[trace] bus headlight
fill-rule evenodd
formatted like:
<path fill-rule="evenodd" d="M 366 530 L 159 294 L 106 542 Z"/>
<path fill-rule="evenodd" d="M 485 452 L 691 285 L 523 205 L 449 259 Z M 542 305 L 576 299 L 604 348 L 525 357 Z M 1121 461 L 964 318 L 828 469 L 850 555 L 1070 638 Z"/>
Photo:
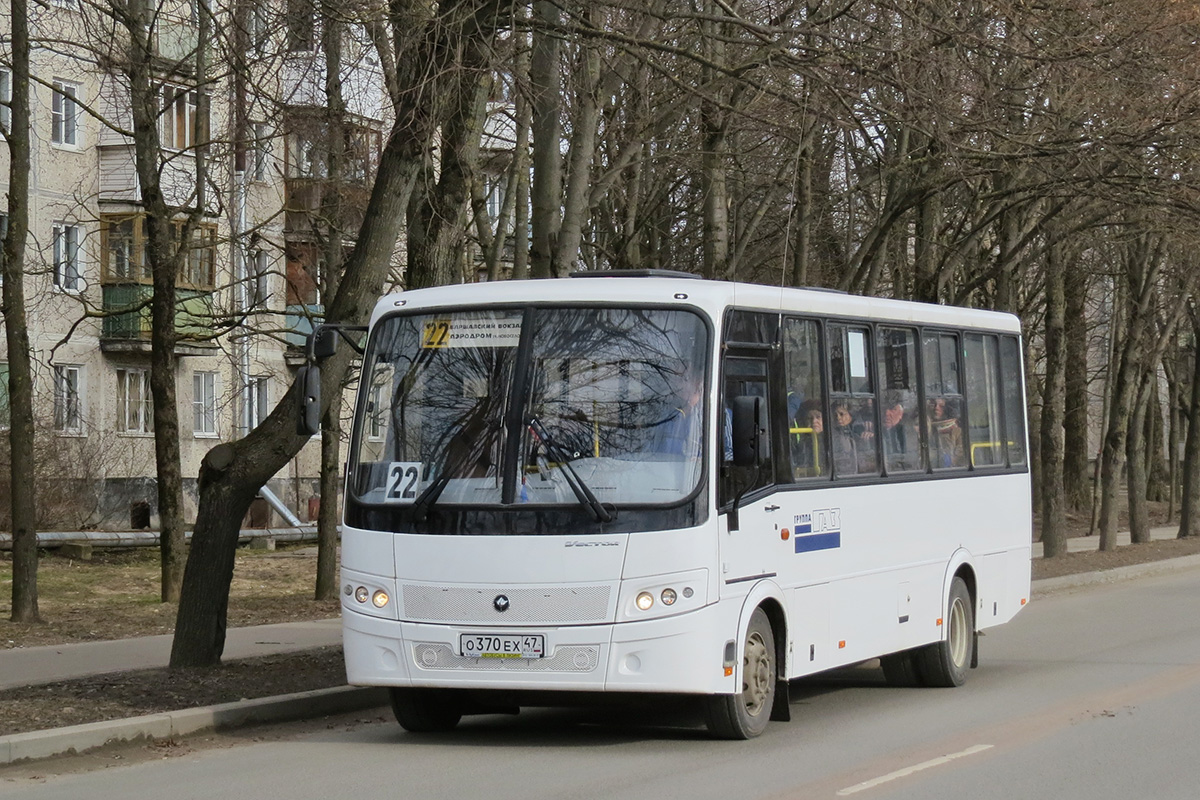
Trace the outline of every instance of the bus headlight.
<path fill-rule="evenodd" d="M 702 569 L 653 576 L 649 578 L 627 579 L 623 581 L 618 602 L 619 610 L 618 621 L 643 621 L 693 612 L 707 605 L 708 570 Z"/>
<path fill-rule="evenodd" d="M 360 603 L 365 603 L 369 596 L 369 592 L 367 588 L 363 586 L 359 586 L 355 591 L 355 599 Z"/>
<path fill-rule="evenodd" d="M 390 599 L 388 593 L 382 590 L 376 590 L 372 596 L 372 602 L 374 606 L 381 609 L 387 605 Z"/>

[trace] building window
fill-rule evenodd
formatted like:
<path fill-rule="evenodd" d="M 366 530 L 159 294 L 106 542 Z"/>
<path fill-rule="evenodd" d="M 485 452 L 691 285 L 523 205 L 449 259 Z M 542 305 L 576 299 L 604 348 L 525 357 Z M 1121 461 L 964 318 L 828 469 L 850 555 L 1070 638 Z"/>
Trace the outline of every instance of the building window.
<path fill-rule="evenodd" d="M 81 397 L 81 379 L 82 367 L 74 365 L 53 365 L 53 375 L 54 427 L 59 433 L 77 434 L 82 433 Z"/>
<path fill-rule="evenodd" d="M 188 251 L 183 261 L 181 280 L 193 288 L 212 289 L 215 285 L 216 227 L 212 225 L 199 225 L 193 229 L 191 241 L 187 245 Z M 184 224 L 179 222 L 175 227 L 176 242 L 181 237 Z"/>
<path fill-rule="evenodd" d="M 270 151 L 270 134 L 266 123 L 253 123 L 252 127 L 253 137 L 253 143 L 252 154 L 253 158 L 252 171 L 252 179 L 259 182 L 268 180 Z"/>
<path fill-rule="evenodd" d="M 266 376 L 256 376 L 249 379 L 247 395 L 245 399 L 247 406 L 247 423 L 248 429 L 255 429 L 266 417 L 270 411 L 270 399 L 269 388 L 270 378 Z"/>
<path fill-rule="evenodd" d="M 74 84 L 56 80 L 53 84 L 52 103 L 52 132 L 51 141 L 56 144 L 73 146 L 77 145 L 80 109 L 77 100 L 78 86 Z"/>
<path fill-rule="evenodd" d="M 65 222 L 54 222 L 53 227 L 53 251 L 54 285 L 63 291 L 76 292 L 82 291 L 83 285 L 80 264 L 81 227 L 77 225 Z"/>
<path fill-rule="evenodd" d="M 386 432 L 386 422 L 388 410 L 385 406 L 383 385 L 375 385 L 370 389 L 368 435 L 371 440 L 382 441 Z"/>
<path fill-rule="evenodd" d="M 6 69 L 0 69 L 0 128 L 6 133 L 10 130 L 11 122 L 12 80 L 11 72 Z"/>
<path fill-rule="evenodd" d="M 144 263 L 141 236 L 141 217 L 123 217 L 101 216 L 101 256 L 102 278 L 105 282 L 133 281 L 150 280 L 152 276 L 148 266 Z"/>
<path fill-rule="evenodd" d="M 6 429 L 10 427 L 9 375 L 9 365 L 6 363 L 0 363 L 0 429 Z"/>
<path fill-rule="evenodd" d="M 117 412 L 118 416 L 117 427 L 118 431 L 129 433 L 153 433 L 153 417 L 152 394 L 150 384 L 150 372 L 146 369 L 117 369 Z"/>
<path fill-rule="evenodd" d="M 254 3 L 251 10 L 250 29 L 250 42 L 254 53 L 258 55 L 265 55 L 270 37 L 269 22 L 268 17 L 269 11 L 266 0 L 260 0 Z"/>
<path fill-rule="evenodd" d="M 216 417 L 216 372 L 193 372 L 193 427 L 195 436 L 217 436 Z"/>
<path fill-rule="evenodd" d="M 269 298 L 270 260 L 270 255 L 268 251 L 260 249 L 252 252 L 252 261 L 253 277 L 251 306 L 265 306 Z"/>
<path fill-rule="evenodd" d="M 162 110 L 160 120 L 160 133 L 161 143 L 164 148 L 178 150 L 190 149 L 207 141 L 207 131 L 198 130 L 197 117 L 200 99 L 197 90 L 177 86 L 166 85 L 162 86 Z"/>

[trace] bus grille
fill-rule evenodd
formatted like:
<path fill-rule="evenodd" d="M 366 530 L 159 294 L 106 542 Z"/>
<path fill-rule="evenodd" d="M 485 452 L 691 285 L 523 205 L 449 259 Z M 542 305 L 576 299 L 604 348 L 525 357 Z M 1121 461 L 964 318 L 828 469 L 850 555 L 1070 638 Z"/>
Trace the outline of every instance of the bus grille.
<path fill-rule="evenodd" d="M 502 658 L 498 659 L 469 658 L 457 655 L 452 648 L 443 644 L 417 643 L 413 646 L 414 664 L 421 669 L 440 670 L 473 670 L 535 672 L 545 671 L 582 673 L 594 671 L 598 666 L 599 648 L 595 646 L 562 646 L 557 648 L 552 656 L 539 659 Z"/>
<path fill-rule="evenodd" d="M 608 585 L 590 585 L 570 587 L 445 587 L 405 583 L 402 588 L 403 605 L 402 618 L 406 620 L 448 623 L 519 624 L 569 624 L 609 622 L 613 612 L 608 608 L 612 588 Z M 509 605 L 506 611 L 498 612 L 493 605 L 498 595 L 508 597 Z"/>

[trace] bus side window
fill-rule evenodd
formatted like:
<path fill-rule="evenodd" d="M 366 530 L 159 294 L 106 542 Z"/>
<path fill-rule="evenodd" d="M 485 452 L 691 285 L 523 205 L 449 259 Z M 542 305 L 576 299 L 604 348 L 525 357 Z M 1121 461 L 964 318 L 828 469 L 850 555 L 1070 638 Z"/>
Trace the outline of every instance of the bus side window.
<path fill-rule="evenodd" d="M 1006 445 L 1001 440 L 1000 386 L 998 382 L 999 356 L 997 337 L 993 335 L 968 334 L 964 337 L 966 370 L 966 393 L 969 421 L 969 453 L 970 463 L 972 467 L 1003 466 L 1006 462 Z"/>
<path fill-rule="evenodd" d="M 920 446 L 918 397 L 917 388 L 917 357 L 915 332 L 911 329 L 879 327 L 876 346 L 883 425 L 880 436 L 886 470 L 889 474 L 904 471 L 924 470 L 926 462 Z"/>
<path fill-rule="evenodd" d="M 925 380 L 925 425 L 929 438 L 929 457 L 933 470 L 966 466 L 962 412 L 963 407 L 958 368 L 958 334 L 930 332 L 923 336 L 923 364 Z"/>
<path fill-rule="evenodd" d="M 818 325 L 814 320 L 788 319 L 786 323 L 783 339 L 789 455 L 791 477 L 796 480 L 829 475 L 830 469 L 824 431 L 826 414 L 823 405 L 821 387 L 821 354 Z"/>
<path fill-rule="evenodd" d="M 869 328 L 841 325 L 829 325 L 829 356 L 831 383 L 831 415 L 825 428 L 829 437 L 835 476 L 878 474 L 877 439 L 875 432 L 875 409 L 873 373 L 869 350 L 870 342 Z"/>
<path fill-rule="evenodd" d="M 1023 384 L 1019 346 L 1016 338 L 1006 336 L 1001 338 L 1001 383 L 1004 405 L 1005 431 L 1009 465 L 1022 465 L 1026 463 L 1025 445 L 1025 408 L 1021 388 Z"/>

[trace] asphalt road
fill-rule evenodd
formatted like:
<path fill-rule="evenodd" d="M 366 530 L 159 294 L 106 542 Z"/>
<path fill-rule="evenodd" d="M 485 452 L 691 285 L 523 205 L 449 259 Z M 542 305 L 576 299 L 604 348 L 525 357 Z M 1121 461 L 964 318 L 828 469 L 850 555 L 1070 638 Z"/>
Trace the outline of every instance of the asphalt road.
<path fill-rule="evenodd" d="M 1053 798 L 1057 800 L 1145 797 L 1190 800 L 1200 795 L 1200 759 L 1192 753 L 1200 699 L 1200 569 L 1180 573 L 1039 596 L 1013 623 L 981 639 L 981 668 L 970 673 L 966 687 L 950 690 L 887 688 L 877 669 L 861 668 L 793 685 L 793 722 L 772 724 L 759 740 L 741 743 L 709 741 L 689 710 L 658 706 L 617 711 L 534 710 L 517 717 L 469 717 L 454 733 L 417 738 L 390 722 L 301 731 L 267 743 L 240 739 L 170 758 L 56 776 L 54 762 L 18 774 L 0 773 L 0 798 L 172 798 L 252 797 L 257 800 L 343 797 L 516 800 L 559 798 L 802 800 L 813 798 Z"/>

